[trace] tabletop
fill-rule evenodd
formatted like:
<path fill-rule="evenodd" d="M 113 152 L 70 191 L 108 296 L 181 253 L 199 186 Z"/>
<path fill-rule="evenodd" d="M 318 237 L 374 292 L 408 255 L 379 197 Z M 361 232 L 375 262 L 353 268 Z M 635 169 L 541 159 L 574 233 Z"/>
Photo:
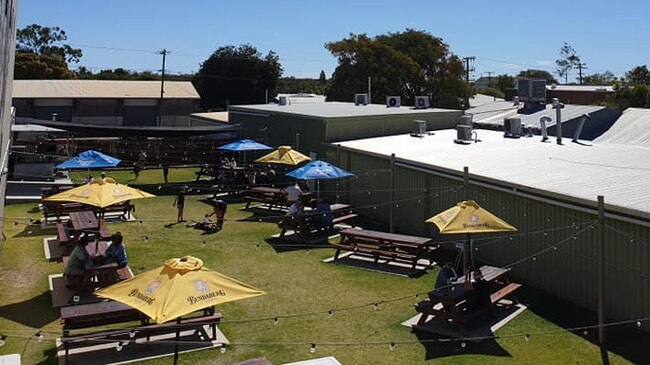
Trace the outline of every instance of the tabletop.
<path fill-rule="evenodd" d="M 70 212 L 69 214 L 71 223 L 74 230 L 80 231 L 89 230 L 97 230 L 99 226 L 99 222 L 92 211 L 82 211 L 80 212 Z"/>
<path fill-rule="evenodd" d="M 86 245 L 86 250 L 91 258 L 98 256 L 104 256 L 106 255 L 106 251 L 109 247 L 109 243 L 105 241 L 98 241 L 94 242 L 91 242 Z"/>
<path fill-rule="evenodd" d="M 284 190 L 283 189 L 270 187 L 259 186 L 257 187 L 252 187 L 250 190 L 254 192 L 269 194 L 279 194 L 284 192 Z"/>
<path fill-rule="evenodd" d="M 343 237 L 362 238 L 380 241 L 388 243 L 399 244 L 417 245 L 417 246 L 430 244 L 433 239 L 426 237 L 412 236 L 392 233 L 377 231 L 355 229 L 351 228 L 340 231 L 341 236 Z"/>
<path fill-rule="evenodd" d="M 61 318 L 62 320 L 73 319 L 81 319 L 85 317 L 94 317 L 100 315 L 104 315 L 119 314 L 123 312 L 127 312 L 134 311 L 135 309 L 125 304 L 115 301 L 104 301 L 102 302 L 94 303 L 70 306 L 62 307 L 60 311 Z"/>

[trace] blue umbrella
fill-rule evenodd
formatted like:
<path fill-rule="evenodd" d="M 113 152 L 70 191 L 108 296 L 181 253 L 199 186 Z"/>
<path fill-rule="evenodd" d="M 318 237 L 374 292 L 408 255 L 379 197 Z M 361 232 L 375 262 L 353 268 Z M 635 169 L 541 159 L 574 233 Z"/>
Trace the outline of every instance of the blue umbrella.
<path fill-rule="evenodd" d="M 286 174 L 286 175 L 296 179 L 305 180 L 337 179 L 351 176 L 355 176 L 353 174 L 324 161 L 316 160 Z"/>
<path fill-rule="evenodd" d="M 272 147 L 262 144 L 250 139 L 245 139 L 234 142 L 219 147 L 217 148 L 221 150 L 236 151 L 247 151 L 264 150 L 268 150 L 273 149 Z"/>
<path fill-rule="evenodd" d="M 85 168 L 83 169 L 112 167 L 116 166 L 122 161 L 114 157 L 109 156 L 97 151 L 91 150 L 83 152 L 72 158 L 56 166 L 59 169 L 64 169 Z"/>

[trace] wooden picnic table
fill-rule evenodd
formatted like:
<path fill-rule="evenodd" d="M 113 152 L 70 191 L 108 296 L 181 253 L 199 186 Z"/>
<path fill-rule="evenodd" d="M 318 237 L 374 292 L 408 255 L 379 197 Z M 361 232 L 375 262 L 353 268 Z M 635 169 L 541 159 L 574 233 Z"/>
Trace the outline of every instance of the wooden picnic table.
<path fill-rule="evenodd" d="M 99 227 L 99 221 L 96 217 L 93 211 L 83 211 L 79 212 L 69 212 L 70 219 L 69 221 L 75 231 L 83 232 L 86 231 L 98 231 Z"/>
<path fill-rule="evenodd" d="M 380 258 L 399 261 L 404 260 L 410 262 L 415 270 L 417 264 L 420 259 L 425 258 L 427 254 L 437 247 L 432 238 L 391 233 L 378 231 L 354 229 L 345 229 L 340 232 L 341 238 L 340 242 L 332 245 L 337 248 L 334 259 L 338 260 L 341 251 L 351 251 L 356 253 L 369 254 L 373 256 L 376 265 Z"/>
<path fill-rule="evenodd" d="M 422 314 L 417 324 L 420 325 L 424 324 L 430 315 L 452 320 L 462 325 L 465 325 L 472 313 L 468 313 L 467 308 L 468 301 L 474 293 L 474 289 L 471 285 L 467 285 L 465 277 L 461 276 L 449 284 L 449 286 L 441 290 L 435 290 L 428 292 L 429 299 L 420 302 L 415 305 L 415 309 Z M 493 304 L 508 296 L 513 296 L 513 303 L 517 303 L 517 300 L 513 293 L 522 286 L 521 284 L 510 282 L 509 275 L 510 269 L 490 266 L 485 265 L 480 268 L 481 273 L 485 281 L 487 281 L 492 289 L 491 300 Z M 475 282 L 472 277 L 469 282 Z M 439 304 L 438 308 L 433 308 Z"/>
<path fill-rule="evenodd" d="M 73 329 L 104 325 L 116 323 L 127 322 L 139 320 L 144 324 L 148 322 L 148 318 L 141 312 L 125 304 L 115 301 L 102 301 L 102 302 L 62 307 L 60 310 L 60 322 L 63 326 L 65 336 L 67 331 Z"/>
<path fill-rule="evenodd" d="M 293 230 L 297 236 L 306 236 L 314 233 L 315 232 L 326 232 L 334 228 L 334 225 L 345 222 L 357 217 L 357 214 L 354 213 L 351 206 L 347 204 L 335 203 L 337 204 L 330 204 L 333 218 L 332 223 L 328 226 L 323 226 L 320 214 L 315 209 L 307 207 L 302 215 L 289 217 L 285 217 L 279 224 L 280 228 L 281 228 L 280 237 L 284 237 L 288 230 Z"/>

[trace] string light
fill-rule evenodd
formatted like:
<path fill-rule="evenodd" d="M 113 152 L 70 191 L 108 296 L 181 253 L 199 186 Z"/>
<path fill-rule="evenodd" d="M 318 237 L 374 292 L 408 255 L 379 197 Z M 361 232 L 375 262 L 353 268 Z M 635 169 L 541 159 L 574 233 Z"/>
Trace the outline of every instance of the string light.
<path fill-rule="evenodd" d="M 460 344 L 463 349 L 466 347 L 466 343 L 463 341 L 464 342 L 460 342 L 462 343 Z"/>
<path fill-rule="evenodd" d="M 524 337 L 524 338 L 527 343 L 530 339 L 530 334 L 525 334 Z"/>
<path fill-rule="evenodd" d="M 4 346 L 5 345 L 7 336 L 5 335 L 0 335 L 0 347 Z"/>
<path fill-rule="evenodd" d="M 273 324 L 276 325 L 277 325 L 279 320 L 278 317 L 274 317 L 276 318 L 273 318 Z"/>
<path fill-rule="evenodd" d="M 316 349 L 316 344 L 314 343 L 312 343 L 310 347 L 310 353 L 315 353 Z"/>
<path fill-rule="evenodd" d="M 36 335 L 37 342 L 39 342 L 39 343 L 43 341 L 44 337 L 41 331 L 39 331 Z"/>
<path fill-rule="evenodd" d="M 116 344 L 116 349 L 119 353 L 120 352 L 123 350 L 123 343 L 124 342 L 120 341 Z"/>
<path fill-rule="evenodd" d="M 330 310 L 328 312 L 328 318 L 332 318 L 333 314 L 333 312 L 334 311 Z"/>
<path fill-rule="evenodd" d="M 226 353 L 226 349 L 225 345 L 222 345 L 220 349 L 220 353 L 222 354 Z"/>
<path fill-rule="evenodd" d="M 129 333 L 129 337 L 132 339 L 136 336 L 136 332 L 135 330 L 131 330 Z"/>
<path fill-rule="evenodd" d="M 391 342 L 389 348 L 390 351 L 394 351 L 395 347 L 395 343 L 393 342 Z"/>

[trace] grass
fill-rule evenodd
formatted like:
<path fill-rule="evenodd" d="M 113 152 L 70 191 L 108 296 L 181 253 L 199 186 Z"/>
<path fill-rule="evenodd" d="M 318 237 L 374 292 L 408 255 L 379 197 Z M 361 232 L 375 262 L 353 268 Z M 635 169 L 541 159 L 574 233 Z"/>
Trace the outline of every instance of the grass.
<path fill-rule="evenodd" d="M 108 177 L 115 179 L 118 183 L 141 184 L 158 184 L 163 182 L 162 169 L 146 169 L 141 171 L 137 180 L 134 179 L 135 177 L 132 170 L 113 170 L 105 171 Z M 199 170 L 198 168 L 191 167 L 193 168 L 170 168 L 168 177 L 169 183 L 176 183 L 194 181 L 196 177 L 195 172 Z M 88 171 L 75 171 L 71 173 L 71 177 L 76 184 L 83 183 L 84 179 L 89 175 Z M 90 172 L 95 178 L 99 178 L 101 170 L 94 170 Z"/>
<path fill-rule="evenodd" d="M 166 229 L 165 224 L 175 222 L 176 213 L 169 195 L 136 201 L 138 222 L 111 223 L 111 231 L 121 230 L 125 238 L 131 267 L 136 274 L 160 266 L 165 259 L 189 254 L 203 259 L 205 266 L 266 291 L 268 295 L 218 306 L 225 322 L 248 319 L 269 318 L 263 321 L 246 323 L 223 323 L 220 327 L 233 344 L 224 355 L 215 349 L 180 355 L 180 364 L 228 364 L 264 355 L 274 364 L 334 355 L 342 364 L 487 364 L 593 364 L 602 361 L 599 348 L 579 334 L 562 331 L 551 336 L 533 336 L 526 342 L 523 333 L 560 330 L 552 314 L 538 315 L 544 311 L 528 310 L 497 332 L 500 336 L 516 335 L 478 344 L 469 343 L 463 348 L 456 342 L 429 344 L 418 342 L 418 336 L 399 324 L 415 314 L 411 305 L 417 301 L 415 297 L 383 304 L 376 310 L 370 305 L 351 310 L 291 319 L 280 319 L 276 325 L 270 318 L 290 314 L 322 311 L 406 296 L 429 290 L 434 282 L 437 268 L 418 278 L 407 278 L 368 271 L 343 265 L 325 264 L 320 261 L 333 255 L 332 249 L 292 250 L 279 253 L 264 240 L 279 231 L 274 223 L 260 222 L 250 213 L 238 210 L 241 205 L 230 205 L 225 230 L 213 235 L 202 235 L 200 231 L 176 224 Z M 4 231 L 7 237 L 0 260 L 0 334 L 8 335 L 5 346 L 0 348 L 0 354 L 23 353 L 24 364 L 54 364 L 54 340 L 61 328 L 58 322 L 58 311 L 51 308 L 46 275 L 63 272 L 61 263 L 45 261 L 41 238 L 54 235 L 54 230 L 40 230 L 37 226 L 13 225 L 15 219 L 25 222 L 27 217 L 41 218 L 34 203 L 6 206 Z M 639 334 L 618 339 L 628 346 L 620 354 L 609 353 L 609 361 L 613 364 L 650 361 L 646 353 L 647 337 Z M 200 196 L 188 196 L 185 217 L 198 219 L 211 209 Z M 375 345 L 326 345 L 333 342 L 387 342 L 414 341 L 408 344 L 398 344 L 392 352 L 386 343 Z M 535 299 L 535 307 L 550 308 L 554 302 L 552 298 L 541 296 Z M 46 329 L 44 342 L 20 338 L 33 336 L 39 328 Z M 171 359 L 165 358 L 142 364 L 168 364 Z M 319 344 L 314 354 L 309 351 L 309 343 Z M 569 311 L 561 305 L 559 311 Z"/>

